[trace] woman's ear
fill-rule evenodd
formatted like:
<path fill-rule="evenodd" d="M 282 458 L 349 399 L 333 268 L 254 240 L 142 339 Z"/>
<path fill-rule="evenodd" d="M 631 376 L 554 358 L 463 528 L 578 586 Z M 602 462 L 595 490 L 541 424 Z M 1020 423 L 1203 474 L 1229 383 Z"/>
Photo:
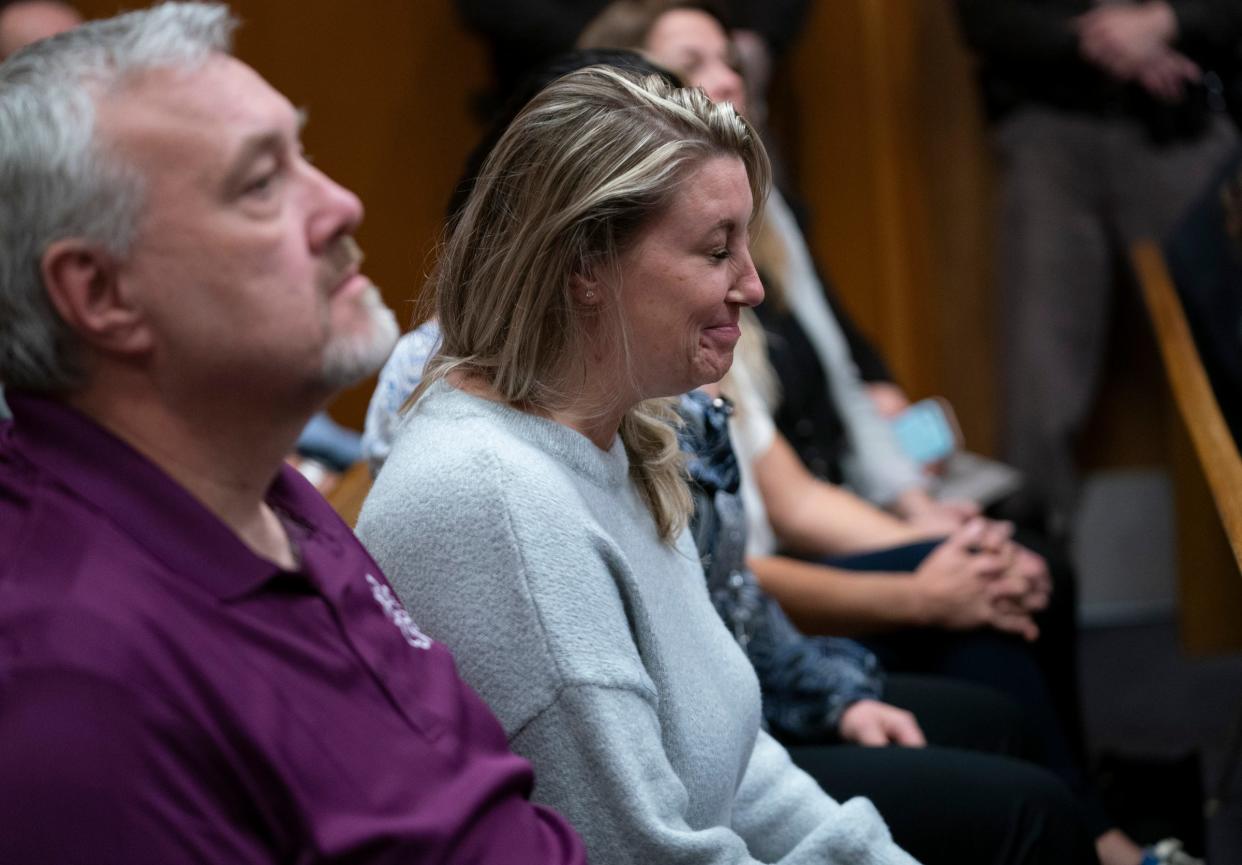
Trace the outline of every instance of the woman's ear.
<path fill-rule="evenodd" d="M 598 278 L 592 274 L 585 273 L 580 270 L 575 270 L 570 276 L 570 290 L 574 300 L 578 305 L 590 307 L 598 306 L 601 302 L 603 297 L 602 286 Z"/>

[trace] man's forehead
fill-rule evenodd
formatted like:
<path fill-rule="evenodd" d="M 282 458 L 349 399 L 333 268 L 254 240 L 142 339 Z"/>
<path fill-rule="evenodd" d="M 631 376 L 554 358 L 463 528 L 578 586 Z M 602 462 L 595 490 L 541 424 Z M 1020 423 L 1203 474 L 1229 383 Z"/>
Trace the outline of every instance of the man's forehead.
<path fill-rule="evenodd" d="M 122 146 L 138 146 L 172 136 L 210 136 L 227 145 L 229 138 L 265 133 L 275 130 L 296 132 L 300 124 L 300 116 L 287 99 L 270 85 L 252 68 L 228 55 L 214 54 L 199 65 L 189 68 L 156 68 L 136 73 L 99 99 L 97 124 L 100 134 Z"/>

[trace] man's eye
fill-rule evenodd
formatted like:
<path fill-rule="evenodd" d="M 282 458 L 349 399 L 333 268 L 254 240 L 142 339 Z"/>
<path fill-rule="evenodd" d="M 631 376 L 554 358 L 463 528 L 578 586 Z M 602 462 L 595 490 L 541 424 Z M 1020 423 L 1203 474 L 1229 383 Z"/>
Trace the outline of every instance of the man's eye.
<path fill-rule="evenodd" d="M 275 189 L 278 178 L 277 172 L 270 172 L 254 179 L 247 184 L 243 191 L 246 196 L 258 198 L 265 198 L 270 196 Z"/>
<path fill-rule="evenodd" d="M 728 248 L 721 248 L 712 252 L 711 255 L 712 259 L 716 261 L 724 261 L 730 258 L 731 254 Z"/>

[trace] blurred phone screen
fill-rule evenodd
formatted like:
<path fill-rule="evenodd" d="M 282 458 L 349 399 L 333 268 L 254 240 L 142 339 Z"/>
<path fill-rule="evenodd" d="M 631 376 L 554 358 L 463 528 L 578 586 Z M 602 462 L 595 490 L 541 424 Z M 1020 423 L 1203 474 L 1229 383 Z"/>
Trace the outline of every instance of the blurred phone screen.
<path fill-rule="evenodd" d="M 923 465 L 940 462 L 949 456 L 958 448 L 958 437 L 955 425 L 951 422 L 939 399 L 925 399 L 911 405 L 891 421 L 899 443 L 908 456 Z"/>

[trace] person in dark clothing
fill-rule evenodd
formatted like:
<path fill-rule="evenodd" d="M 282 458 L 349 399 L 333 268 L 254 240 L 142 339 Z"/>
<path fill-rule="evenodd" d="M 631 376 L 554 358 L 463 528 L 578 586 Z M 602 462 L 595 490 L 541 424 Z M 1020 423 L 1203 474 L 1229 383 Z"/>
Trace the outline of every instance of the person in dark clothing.
<path fill-rule="evenodd" d="M 1148 125 L 1153 137 L 1202 128 L 1215 106 L 1205 97 L 1235 94 L 1238 71 L 1238 39 L 1242 32 L 1242 5 L 1230 0 L 1165 0 L 1103 4 L 1084 0 L 956 0 L 960 19 L 967 40 L 980 56 L 980 83 L 988 116 L 994 123 L 1013 111 L 1034 104 L 1100 116 L 1122 112 Z"/>
<path fill-rule="evenodd" d="M 1232 0 L 1152 0 L 1099 4 L 1083 0 L 957 0 L 962 29 L 979 59 L 979 78 L 1000 168 L 997 266 L 1002 324 L 1002 434 L 1006 459 L 1027 474 L 1029 506 L 1048 515 L 1050 525 L 1062 534 L 1070 529 L 1079 486 L 1072 449 L 1094 402 L 1109 326 L 1109 311 L 1115 273 L 1128 274 L 1127 249 L 1137 238 L 1161 239 L 1237 145 L 1237 132 L 1226 111 L 1237 92 L 1238 50 L 1242 42 L 1242 5 Z"/>
<path fill-rule="evenodd" d="M 608 0 L 454 0 L 462 21 L 484 40 L 488 48 L 492 70 L 492 90 L 482 102 L 483 113 L 489 117 L 506 102 L 528 74 L 544 66 L 555 57 L 573 48 L 584 28 L 608 4 Z M 810 4 L 807 0 L 725 0 L 714 4 L 728 14 L 735 23 L 747 48 L 745 56 L 759 68 L 770 65 L 784 54 L 800 31 Z"/>

